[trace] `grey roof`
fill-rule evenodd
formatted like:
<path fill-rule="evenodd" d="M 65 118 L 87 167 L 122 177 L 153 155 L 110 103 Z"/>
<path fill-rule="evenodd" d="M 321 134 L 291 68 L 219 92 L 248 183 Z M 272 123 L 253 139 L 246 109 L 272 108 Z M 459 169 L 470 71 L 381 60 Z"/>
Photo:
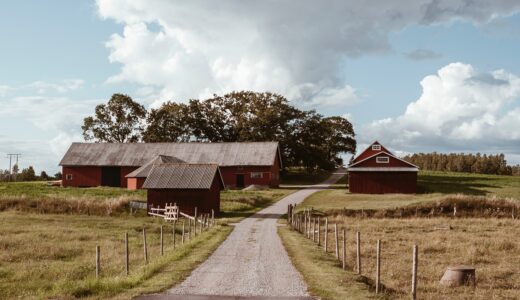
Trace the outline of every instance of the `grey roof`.
<path fill-rule="evenodd" d="M 159 155 L 141 167 L 126 175 L 127 179 L 129 176 L 130 178 L 141 177 L 139 178 L 147 177 L 151 170 L 154 165 L 165 163 L 184 163 L 186 162 L 173 156 Z"/>
<path fill-rule="evenodd" d="M 61 166 L 142 166 L 154 158 L 159 155 L 173 156 L 188 163 L 214 163 L 220 166 L 271 166 L 278 158 L 281 166 L 281 159 L 277 142 L 242 142 L 240 143 L 73 143 L 64 156 L 60 163 Z"/>
<path fill-rule="evenodd" d="M 143 188 L 148 189 L 210 189 L 214 179 L 217 175 L 222 186 L 224 185 L 218 166 L 215 164 L 175 164 L 167 163 L 165 164 L 154 165 L 143 185 Z"/>

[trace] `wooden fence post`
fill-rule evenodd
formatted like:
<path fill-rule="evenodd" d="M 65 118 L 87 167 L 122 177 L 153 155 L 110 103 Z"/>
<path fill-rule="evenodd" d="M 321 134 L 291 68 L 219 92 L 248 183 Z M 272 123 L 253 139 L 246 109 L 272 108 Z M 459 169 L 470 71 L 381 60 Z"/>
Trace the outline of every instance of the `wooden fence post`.
<path fill-rule="evenodd" d="M 129 275 L 129 253 L 128 236 L 128 232 L 125 232 L 125 250 L 126 258 L 125 263 L 126 275 Z"/>
<path fill-rule="evenodd" d="M 215 224 L 214 214 L 214 210 L 212 208 L 211 213 L 211 225 L 214 226 Z"/>
<path fill-rule="evenodd" d="M 197 207 L 195 207 L 194 216 L 194 236 L 198 235 L 197 234 L 197 215 L 198 217 L 197 212 Z"/>
<path fill-rule="evenodd" d="M 98 245 L 96 245 L 96 275 L 96 279 L 99 279 L 100 271 L 100 246 Z"/>
<path fill-rule="evenodd" d="M 415 245 L 413 247 L 413 257 L 412 276 L 412 285 L 411 298 L 412 300 L 416 300 L 417 280 L 417 274 L 418 254 L 418 247 L 419 246 Z"/>
<path fill-rule="evenodd" d="M 380 291 L 380 250 L 381 244 L 380 240 L 377 240 L 376 255 L 376 293 L 377 295 Z"/>
<path fill-rule="evenodd" d="M 188 240 L 191 240 L 191 219 L 188 218 L 188 227 L 187 231 L 188 229 L 187 236 Z"/>
<path fill-rule="evenodd" d="M 181 240 L 181 244 L 184 245 L 185 235 L 185 223 L 183 219 L 182 224 L 182 233 Z"/>
<path fill-rule="evenodd" d="M 315 242 L 316 230 L 316 218 L 313 218 L 312 221 L 312 238 L 313 242 Z"/>
<path fill-rule="evenodd" d="M 361 255 L 360 238 L 360 231 L 356 232 L 356 243 L 357 261 L 357 270 L 358 274 L 361 274 Z"/>
<path fill-rule="evenodd" d="M 338 236 L 337 223 L 334 224 L 335 240 L 335 254 L 337 259 L 339 259 L 339 245 Z"/>
<path fill-rule="evenodd" d="M 324 238 L 324 251 L 327 252 L 328 252 L 328 218 L 326 218 L 325 221 Z"/>
<path fill-rule="evenodd" d="M 318 216 L 318 221 L 317 219 L 318 224 L 317 237 L 317 243 L 319 247 L 321 242 L 320 238 L 321 226 L 321 221 L 319 217 Z"/>
<path fill-rule="evenodd" d="M 177 220 L 174 220 L 173 223 L 173 249 L 177 248 L 176 247 L 176 224 Z"/>
<path fill-rule="evenodd" d="M 149 263 L 148 262 L 148 254 L 147 250 L 146 233 L 145 228 L 143 228 L 143 246 L 144 256 L 145 264 Z"/>
<path fill-rule="evenodd" d="M 345 270 L 346 270 L 346 233 L 344 228 L 343 227 L 342 234 L 342 269 Z"/>
<path fill-rule="evenodd" d="M 457 208 L 455 203 L 453 209 L 453 217 L 456 217 L 457 212 Z"/>
<path fill-rule="evenodd" d="M 160 228 L 160 247 L 161 257 L 164 253 L 163 238 L 163 225 L 161 225 Z"/>

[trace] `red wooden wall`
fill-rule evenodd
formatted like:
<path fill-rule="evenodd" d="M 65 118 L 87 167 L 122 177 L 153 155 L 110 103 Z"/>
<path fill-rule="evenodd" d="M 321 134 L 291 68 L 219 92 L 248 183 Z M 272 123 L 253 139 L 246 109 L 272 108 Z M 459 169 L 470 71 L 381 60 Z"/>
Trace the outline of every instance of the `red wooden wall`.
<path fill-rule="evenodd" d="M 349 191 L 353 193 L 381 194 L 384 193 L 415 193 L 417 184 L 417 172 L 354 172 L 350 171 L 348 175 L 349 187 Z"/>
<path fill-rule="evenodd" d="M 148 211 L 152 206 L 164 208 L 166 203 L 177 203 L 181 211 L 193 216 L 195 207 L 197 207 L 198 213 L 211 213 L 212 208 L 216 214 L 220 213 L 220 196 L 221 186 L 217 177 L 215 177 L 211 189 L 207 190 L 167 189 L 147 189 L 147 201 Z"/>

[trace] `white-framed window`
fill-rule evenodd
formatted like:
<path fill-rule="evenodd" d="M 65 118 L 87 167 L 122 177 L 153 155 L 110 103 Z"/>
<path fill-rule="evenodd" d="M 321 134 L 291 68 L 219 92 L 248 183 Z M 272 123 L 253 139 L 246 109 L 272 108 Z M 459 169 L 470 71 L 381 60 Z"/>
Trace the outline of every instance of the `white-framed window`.
<path fill-rule="evenodd" d="M 73 175 L 71 174 L 66 174 L 66 180 L 72 180 L 73 179 Z"/>
<path fill-rule="evenodd" d="M 261 172 L 251 172 L 251 179 L 259 179 L 263 178 L 263 173 Z"/>
<path fill-rule="evenodd" d="M 377 157 L 376 158 L 376 162 L 379 163 L 389 163 L 389 157 L 387 156 L 379 156 Z"/>
<path fill-rule="evenodd" d="M 376 151 L 380 151 L 381 149 L 381 145 L 372 145 L 372 150 Z"/>

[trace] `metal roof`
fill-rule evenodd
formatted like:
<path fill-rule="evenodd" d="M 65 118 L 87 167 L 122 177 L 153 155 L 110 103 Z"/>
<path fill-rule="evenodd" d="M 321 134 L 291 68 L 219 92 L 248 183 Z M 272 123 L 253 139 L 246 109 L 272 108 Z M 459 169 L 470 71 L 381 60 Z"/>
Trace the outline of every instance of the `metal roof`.
<path fill-rule="evenodd" d="M 281 164 L 281 159 L 277 142 L 257 142 L 223 143 L 197 143 L 192 143 L 73 143 L 68 150 L 61 161 L 59 166 L 135 166 L 140 167 L 159 155 L 173 156 L 188 163 L 213 163 L 222 166 L 272 166 L 277 158 Z"/>
<path fill-rule="evenodd" d="M 149 189 L 210 189 L 216 175 L 217 175 L 223 187 L 224 185 L 218 166 L 215 164 L 175 164 L 167 163 L 165 164 L 153 165 L 152 169 L 144 183 L 142 188 Z"/>
<path fill-rule="evenodd" d="M 137 169 L 125 176 L 125 177 L 129 178 L 135 178 L 137 177 L 142 178 L 147 177 L 151 170 L 154 165 L 165 163 L 184 163 L 186 162 L 173 156 L 159 155 L 141 167 Z"/>

